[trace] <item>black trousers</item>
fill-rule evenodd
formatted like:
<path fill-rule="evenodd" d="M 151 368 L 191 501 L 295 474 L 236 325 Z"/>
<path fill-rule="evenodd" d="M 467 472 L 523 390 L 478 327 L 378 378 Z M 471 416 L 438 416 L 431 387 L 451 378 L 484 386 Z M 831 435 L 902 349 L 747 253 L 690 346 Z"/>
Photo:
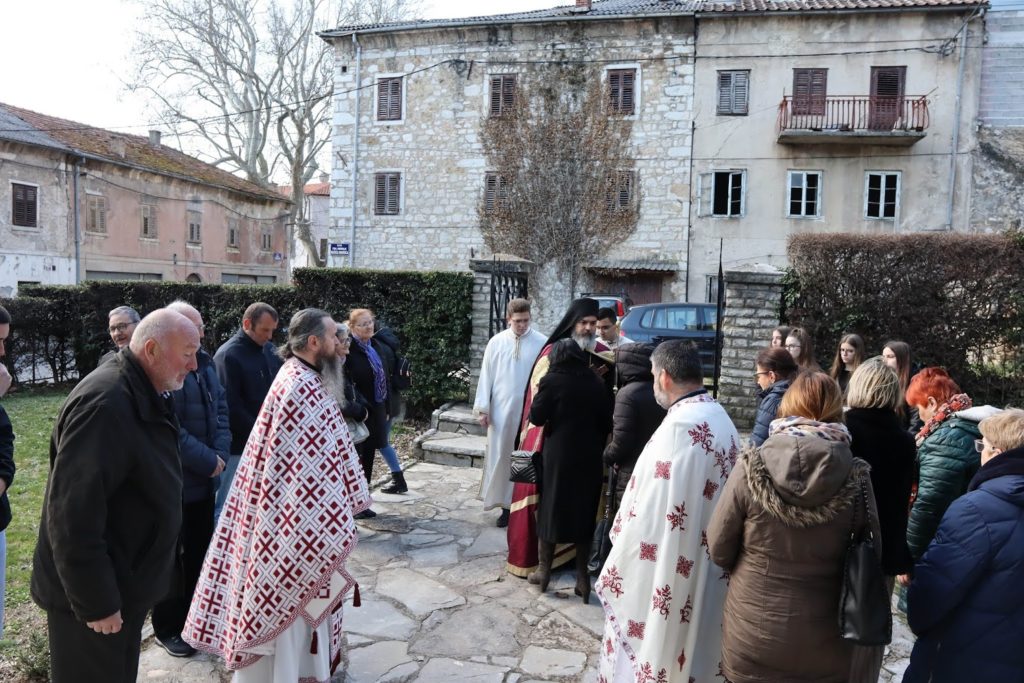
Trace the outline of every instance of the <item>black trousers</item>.
<path fill-rule="evenodd" d="M 123 626 L 117 634 L 98 634 L 70 612 L 47 611 L 47 619 L 50 653 L 50 683 L 76 683 L 91 682 L 116 683 L 136 683 L 140 653 L 141 633 L 147 610 L 122 608 Z"/>
<path fill-rule="evenodd" d="M 182 526 L 180 537 L 182 550 L 170 592 L 161 602 L 154 606 L 152 614 L 152 623 L 155 634 L 159 639 L 180 635 L 185 623 L 195 587 L 198 581 L 207 549 L 214 531 L 214 511 L 215 499 L 212 495 L 209 499 L 183 505 Z"/>
<path fill-rule="evenodd" d="M 371 481 L 376 449 L 377 451 L 376 441 L 372 436 L 355 446 L 368 485 Z"/>

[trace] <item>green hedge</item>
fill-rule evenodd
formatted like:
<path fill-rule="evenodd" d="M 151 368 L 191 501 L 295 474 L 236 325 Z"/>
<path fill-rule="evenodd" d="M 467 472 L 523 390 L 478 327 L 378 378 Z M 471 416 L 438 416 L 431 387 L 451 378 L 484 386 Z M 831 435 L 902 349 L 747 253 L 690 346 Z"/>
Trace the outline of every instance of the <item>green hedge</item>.
<path fill-rule="evenodd" d="M 33 364 L 48 366 L 57 382 L 90 372 L 104 353 L 112 348 L 106 329 L 108 311 L 119 305 L 130 305 L 144 315 L 178 298 L 193 304 L 203 314 L 206 327 L 205 347 L 212 352 L 238 330 L 244 309 L 253 301 L 265 301 L 279 311 L 283 328 L 293 313 L 305 307 L 322 307 L 341 322 L 353 307 L 373 308 L 382 326 L 392 327 L 403 343 L 403 352 L 413 364 L 414 386 L 404 394 L 411 413 L 423 416 L 444 400 L 464 399 L 467 393 L 471 308 L 472 277 L 462 273 L 315 269 L 295 269 L 291 286 L 212 285 L 177 282 L 90 282 L 77 286 L 25 286 L 20 297 L 3 301 L 13 317 L 8 365 L 19 368 L 23 379 Z M 284 341 L 279 327 L 275 342 Z"/>
<path fill-rule="evenodd" d="M 791 268 L 786 277 L 783 318 L 789 323 L 806 327 L 814 339 L 818 359 L 825 369 L 830 365 L 842 334 L 852 331 L 864 337 L 870 355 L 879 353 L 886 340 L 899 339 L 911 344 L 912 362 L 920 366 L 944 366 L 976 403 L 1024 405 L 1024 246 L 1024 235 L 1012 231 L 1001 234 L 985 235 L 913 233 L 903 235 L 809 234 L 791 237 L 788 252 Z"/>

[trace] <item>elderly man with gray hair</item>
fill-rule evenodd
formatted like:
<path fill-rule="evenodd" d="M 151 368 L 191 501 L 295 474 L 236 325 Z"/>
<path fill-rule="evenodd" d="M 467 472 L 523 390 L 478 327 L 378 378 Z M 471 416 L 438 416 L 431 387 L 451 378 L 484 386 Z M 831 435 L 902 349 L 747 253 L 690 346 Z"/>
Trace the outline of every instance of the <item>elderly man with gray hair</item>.
<path fill-rule="evenodd" d="M 50 444 L 50 474 L 44 498 L 31 582 L 31 597 L 47 614 L 52 682 L 93 681 L 132 683 L 136 680 L 142 627 L 148 610 L 166 594 L 181 525 L 182 476 L 178 450 L 178 422 L 167 394 L 181 388 L 187 374 L 195 369 L 199 335 L 195 325 L 179 313 L 161 308 L 139 322 L 129 346 L 84 378 L 70 393 L 57 417 Z"/>
<path fill-rule="evenodd" d="M 335 372 L 339 327 L 327 312 L 317 309 L 304 309 L 293 316 L 288 327 L 288 340 L 280 352 L 285 361 L 269 389 L 243 453 L 203 566 L 182 637 L 194 647 L 223 658 L 234 675 L 234 683 L 271 683 L 275 681 L 329 680 L 341 660 L 341 619 L 343 598 L 355 587 L 353 605 L 360 605 L 358 587 L 344 565 L 358 538 L 354 517 L 371 503 L 365 478 L 337 401 L 323 388 L 322 373 Z"/>

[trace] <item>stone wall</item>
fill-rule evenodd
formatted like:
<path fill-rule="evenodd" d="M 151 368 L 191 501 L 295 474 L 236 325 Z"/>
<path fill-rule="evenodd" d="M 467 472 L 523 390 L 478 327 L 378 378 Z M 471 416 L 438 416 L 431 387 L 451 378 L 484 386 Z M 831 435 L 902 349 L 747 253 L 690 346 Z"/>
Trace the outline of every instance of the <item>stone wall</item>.
<path fill-rule="evenodd" d="M 475 396 L 485 349 L 490 337 L 489 321 L 491 317 L 490 297 L 491 277 L 495 262 L 491 259 L 472 259 L 470 263 L 470 269 L 473 273 L 470 355 L 470 388 L 468 400 L 472 402 Z M 534 263 L 508 255 L 501 255 L 502 265 L 505 270 L 525 274 L 529 279 L 534 271 Z M 501 327 L 495 334 L 505 328 Z M 528 279 L 528 292 L 530 285 Z"/>
<path fill-rule="evenodd" d="M 976 231 L 1000 230 L 1008 228 L 1021 228 L 1024 217 L 1024 195 L 1017 191 L 1024 183 L 1024 127 L 1001 127 L 983 126 L 978 133 L 979 143 L 973 155 L 971 226 Z"/>
<path fill-rule="evenodd" d="M 778 325 L 782 291 L 782 273 L 771 267 L 759 267 L 751 271 L 727 271 L 725 275 L 726 285 L 725 308 L 722 322 L 723 346 L 719 393 L 719 401 L 725 407 L 738 429 L 746 430 L 752 427 L 756 415 L 758 388 L 753 376 L 756 352 L 770 343 L 772 329 Z"/>
<path fill-rule="evenodd" d="M 469 259 L 491 256 L 479 231 L 477 213 L 488 168 L 480 137 L 481 126 L 487 119 L 490 75 L 517 74 L 517 86 L 525 94 L 556 84 L 555 77 L 567 63 L 590 62 L 595 72 L 615 66 L 638 69 L 638 95 L 632 135 L 641 200 L 641 218 L 635 234 L 610 248 L 610 258 L 656 258 L 685 264 L 693 97 L 693 20 L 689 17 L 668 17 L 660 19 L 533 23 L 366 34 L 359 36 L 359 67 L 351 38 L 337 40 L 333 110 L 331 226 L 331 242 L 353 242 L 354 266 L 391 269 L 462 270 Z M 403 77 L 403 113 L 400 121 L 377 121 L 375 107 L 378 77 Z M 402 173 L 399 215 L 373 215 L 374 173 Z M 665 290 L 682 299 L 682 273 Z M 347 258 L 331 258 L 329 266 L 347 267 Z M 355 229 L 352 241 L 354 168 L 355 172 Z M 552 311 L 560 306 L 561 293 L 550 298 Z"/>

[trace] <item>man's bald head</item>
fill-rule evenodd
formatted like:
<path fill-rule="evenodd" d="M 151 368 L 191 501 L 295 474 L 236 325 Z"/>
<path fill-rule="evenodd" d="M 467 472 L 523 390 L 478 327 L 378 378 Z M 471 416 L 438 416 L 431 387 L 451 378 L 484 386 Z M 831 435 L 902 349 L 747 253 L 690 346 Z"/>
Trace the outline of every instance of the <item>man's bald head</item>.
<path fill-rule="evenodd" d="M 198 310 L 190 304 L 181 300 L 177 300 L 165 306 L 167 309 L 178 312 L 190 320 L 196 327 L 199 332 L 201 341 L 205 336 L 205 330 L 202 316 Z"/>
<path fill-rule="evenodd" d="M 129 348 L 143 368 L 157 392 L 174 391 L 180 389 L 188 372 L 196 369 L 196 353 L 199 347 L 199 333 L 195 324 L 179 312 L 165 308 L 156 310 L 141 320 L 132 337 Z"/>

